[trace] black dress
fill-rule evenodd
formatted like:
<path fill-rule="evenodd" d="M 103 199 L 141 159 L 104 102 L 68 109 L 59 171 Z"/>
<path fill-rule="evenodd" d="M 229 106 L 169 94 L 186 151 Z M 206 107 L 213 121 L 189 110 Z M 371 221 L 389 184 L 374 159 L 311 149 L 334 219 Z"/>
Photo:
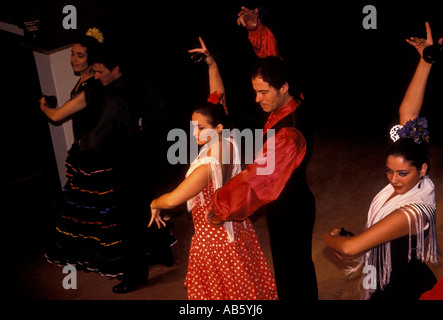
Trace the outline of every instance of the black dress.
<path fill-rule="evenodd" d="M 103 102 L 103 88 L 97 80 L 90 78 L 82 83 L 73 90 L 71 98 L 84 91 L 86 98 L 87 106 L 73 116 L 73 128 L 75 141 L 68 153 L 66 161 L 66 175 L 68 179 L 63 190 L 63 200 L 61 214 L 56 221 L 54 245 L 45 253 L 48 261 L 62 265 L 70 264 L 74 265 L 79 269 L 86 269 L 96 271 L 104 275 L 113 276 L 122 274 L 122 243 L 121 234 L 116 215 L 115 192 L 115 173 L 113 167 L 98 160 L 94 160 L 83 155 L 80 151 L 80 143 L 85 135 L 93 129 L 102 113 Z"/>
<path fill-rule="evenodd" d="M 370 300 L 419 300 L 422 293 L 432 289 L 437 282 L 437 279 L 425 262 L 421 261 L 416 258 L 416 236 L 412 236 L 411 243 L 411 258 L 408 262 L 409 234 L 398 239 L 391 241 L 391 262 L 392 270 L 390 276 L 390 280 L 383 290 L 378 289 L 371 295 Z M 380 288 L 379 283 L 376 288 Z"/>

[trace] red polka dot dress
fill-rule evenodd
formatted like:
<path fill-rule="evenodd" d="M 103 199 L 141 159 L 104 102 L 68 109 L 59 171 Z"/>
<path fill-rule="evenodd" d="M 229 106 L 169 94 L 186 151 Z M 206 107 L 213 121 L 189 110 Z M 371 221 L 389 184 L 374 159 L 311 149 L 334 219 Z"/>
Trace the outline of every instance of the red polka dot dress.
<path fill-rule="evenodd" d="M 206 209 L 210 199 L 216 189 L 217 182 L 210 181 L 204 189 L 187 204 L 191 209 L 195 232 L 191 242 L 187 276 L 185 280 L 185 286 L 187 287 L 188 299 L 193 300 L 277 300 L 278 298 L 274 279 L 258 240 L 254 227 L 249 219 L 241 222 L 234 221 L 225 223 L 224 227 L 215 227 L 206 221 L 205 216 Z M 199 161 L 191 166 L 190 170 L 203 163 L 210 163 L 215 176 L 221 177 L 221 166 L 213 163 L 207 156 L 204 161 Z"/>

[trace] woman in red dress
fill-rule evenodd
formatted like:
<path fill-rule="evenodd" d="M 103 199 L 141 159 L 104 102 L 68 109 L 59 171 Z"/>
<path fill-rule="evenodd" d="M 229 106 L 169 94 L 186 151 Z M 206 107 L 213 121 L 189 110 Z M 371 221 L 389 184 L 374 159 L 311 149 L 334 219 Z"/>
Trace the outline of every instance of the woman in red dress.
<path fill-rule="evenodd" d="M 250 220 L 226 222 L 222 227 L 217 227 L 209 223 L 206 219 L 206 208 L 215 190 L 219 188 L 227 181 L 241 171 L 238 150 L 233 139 L 222 137 L 222 131 L 225 125 L 226 109 L 224 101 L 224 86 L 215 61 L 209 54 L 201 38 L 202 49 L 191 49 L 190 53 L 201 53 L 206 55 L 205 60 L 209 68 L 210 89 L 212 93 L 210 99 L 211 104 L 195 111 L 192 116 L 192 120 L 197 122 L 193 133 L 198 143 L 202 148 L 197 158 L 191 165 L 184 181 L 173 191 L 165 194 L 151 202 L 151 220 L 149 226 L 155 221 L 159 228 L 166 225 L 160 215 L 161 209 L 170 209 L 186 202 L 192 214 L 195 232 L 192 238 L 188 266 L 188 271 L 185 281 L 189 299 L 196 300 L 278 300 L 274 279 L 260 245 L 254 228 Z M 212 133 L 209 137 L 205 134 Z"/>

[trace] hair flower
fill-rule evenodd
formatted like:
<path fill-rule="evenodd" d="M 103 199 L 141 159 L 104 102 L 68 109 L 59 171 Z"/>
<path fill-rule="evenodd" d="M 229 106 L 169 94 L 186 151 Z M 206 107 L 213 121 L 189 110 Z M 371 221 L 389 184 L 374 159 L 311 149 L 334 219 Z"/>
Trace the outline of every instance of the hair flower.
<path fill-rule="evenodd" d="M 424 141 L 429 142 L 429 133 L 427 129 L 428 125 L 426 118 L 417 118 L 408 121 L 403 127 L 398 130 L 398 134 L 400 138 L 412 138 L 415 143 L 419 144 Z"/>
<path fill-rule="evenodd" d="M 102 32 L 98 29 L 94 27 L 95 28 L 89 28 L 86 33 L 87 36 L 90 36 L 96 39 L 99 43 L 103 43 L 104 39 Z"/>
<path fill-rule="evenodd" d="M 220 94 L 216 91 L 212 93 L 211 93 L 207 101 L 211 103 L 216 105 L 220 103 L 221 98 L 223 97 L 223 93 L 220 93 Z"/>

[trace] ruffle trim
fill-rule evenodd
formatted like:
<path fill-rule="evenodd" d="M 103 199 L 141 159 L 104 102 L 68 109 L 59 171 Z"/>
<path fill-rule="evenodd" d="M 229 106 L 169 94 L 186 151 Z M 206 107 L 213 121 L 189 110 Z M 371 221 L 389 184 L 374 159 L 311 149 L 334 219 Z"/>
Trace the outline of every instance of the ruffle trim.
<path fill-rule="evenodd" d="M 118 226 L 116 225 L 118 224 L 104 225 L 103 222 L 97 221 L 96 222 L 90 221 L 83 221 L 76 219 L 72 217 L 64 216 L 66 215 L 61 215 L 61 218 L 73 221 L 77 223 L 88 225 L 98 225 L 103 229 L 107 229 Z"/>
<path fill-rule="evenodd" d="M 96 237 L 83 235 L 84 234 L 75 234 L 67 232 L 62 230 L 58 227 L 56 227 L 56 230 L 60 233 L 67 235 L 71 237 L 76 238 L 80 237 L 86 239 L 92 239 L 98 241 L 100 245 L 107 247 L 115 245 L 119 243 L 122 243 L 122 240 L 120 240 L 110 243 L 101 242 L 102 240 Z"/>
<path fill-rule="evenodd" d="M 113 278 L 119 277 L 124 275 L 124 273 L 122 272 L 111 273 L 100 271 L 100 269 L 98 268 L 90 267 L 90 263 L 86 261 L 84 262 L 77 261 L 76 263 L 64 263 L 60 261 L 56 260 L 53 260 L 47 256 L 45 252 L 45 257 L 48 262 L 52 264 L 56 264 L 61 267 L 63 267 L 67 265 L 71 265 L 82 270 L 86 270 L 90 272 L 94 272 L 102 276 Z"/>
<path fill-rule="evenodd" d="M 79 168 L 77 169 L 72 165 L 69 162 L 65 161 L 65 166 L 66 164 L 67 169 L 71 169 L 73 171 L 77 173 L 80 173 L 86 176 L 91 176 L 95 174 L 103 173 L 104 172 L 108 172 L 113 170 L 113 168 L 104 169 L 92 171 L 87 172 Z"/>
<path fill-rule="evenodd" d="M 114 189 L 106 190 L 105 191 L 91 190 L 83 189 L 79 187 L 75 187 L 72 182 L 67 183 L 69 184 L 72 190 L 74 190 L 78 191 L 92 194 L 103 195 L 114 192 Z"/>
<path fill-rule="evenodd" d="M 108 208 L 104 208 L 100 209 L 98 207 L 92 206 L 82 205 L 72 201 L 67 201 L 68 204 L 76 208 L 80 209 L 93 210 L 101 214 L 106 214 L 110 212 L 111 210 L 115 209 L 115 206 L 112 206 Z"/>

